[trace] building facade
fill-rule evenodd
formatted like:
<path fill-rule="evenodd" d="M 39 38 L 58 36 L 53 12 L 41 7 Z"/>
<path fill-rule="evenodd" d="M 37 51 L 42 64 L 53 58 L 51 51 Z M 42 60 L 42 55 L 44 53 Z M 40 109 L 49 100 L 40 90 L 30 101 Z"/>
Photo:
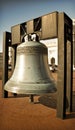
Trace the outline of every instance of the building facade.
<path fill-rule="evenodd" d="M 56 67 L 54 67 L 57 71 L 58 61 L 58 39 L 56 38 L 52 39 L 48 39 L 42 40 L 40 41 L 47 46 L 48 50 L 48 64 L 51 71 L 52 69 L 52 61 L 53 61 L 53 65 Z M 52 59 L 53 59 L 54 60 L 52 60 Z"/>

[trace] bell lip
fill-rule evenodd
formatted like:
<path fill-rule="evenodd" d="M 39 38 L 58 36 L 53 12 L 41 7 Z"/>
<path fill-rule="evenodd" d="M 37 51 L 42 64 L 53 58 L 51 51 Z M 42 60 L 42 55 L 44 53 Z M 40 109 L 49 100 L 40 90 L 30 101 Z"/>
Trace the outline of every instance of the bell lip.
<path fill-rule="evenodd" d="M 53 93 L 54 93 L 58 90 L 57 89 L 54 85 L 54 87 L 50 86 L 50 88 L 48 84 L 47 87 L 47 88 L 43 88 L 43 87 L 39 89 L 39 86 L 37 84 L 37 88 L 36 90 L 33 84 L 33 88 L 30 86 L 32 85 L 28 85 L 33 89 L 28 89 L 27 88 L 27 84 L 26 86 L 25 84 L 26 88 L 15 86 L 11 87 L 11 88 L 6 85 L 5 84 L 4 90 L 5 90 L 12 93 L 23 94 L 27 94 L 25 95 L 30 94 L 28 95 L 33 94 L 31 95 L 40 94 Z M 46 86 L 44 83 L 44 87 Z M 40 84 L 40 86 L 41 86 L 41 85 Z"/>
<path fill-rule="evenodd" d="M 53 93 L 57 92 L 57 89 L 51 90 L 28 90 L 30 91 L 26 90 L 28 91 L 24 90 L 24 91 L 19 90 L 17 91 L 4 89 L 7 91 L 13 93 L 19 94 L 32 95 L 39 95 L 46 94 Z"/>

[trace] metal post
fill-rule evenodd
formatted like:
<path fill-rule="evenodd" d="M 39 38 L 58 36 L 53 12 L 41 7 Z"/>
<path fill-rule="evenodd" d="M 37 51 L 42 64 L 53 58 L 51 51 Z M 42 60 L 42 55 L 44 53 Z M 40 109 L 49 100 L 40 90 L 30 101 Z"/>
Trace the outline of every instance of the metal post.
<path fill-rule="evenodd" d="M 63 13 L 59 13 L 58 16 L 58 60 L 59 58 L 58 65 L 58 74 L 57 89 L 58 90 L 57 93 L 57 117 L 64 119 L 66 115 L 66 107 L 68 107 L 67 110 L 68 111 L 70 112 L 72 109 L 72 66 L 73 68 L 72 63 L 72 49 L 73 51 L 72 42 L 72 24 L 70 19 L 67 15 Z M 68 27 L 67 28 L 67 29 L 64 28 Z"/>
<path fill-rule="evenodd" d="M 65 15 L 65 20 L 67 17 L 68 21 L 68 22 L 65 23 L 65 32 L 66 46 L 66 52 L 67 60 L 66 67 L 67 65 L 66 69 L 67 67 L 66 72 L 67 70 L 66 83 L 67 91 L 66 95 L 67 99 L 67 111 L 70 112 L 72 111 L 72 93 L 73 79 L 73 50 L 72 35 L 72 21 L 69 17 Z"/>
<path fill-rule="evenodd" d="M 29 95 L 29 102 L 32 103 L 34 102 L 34 98 L 33 95 Z"/>
<path fill-rule="evenodd" d="M 3 97 L 6 98 L 8 97 L 8 92 L 4 90 L 4 85 L 8 79 L 8 46 L 10 45 L 10 41 L 9 41 L 11 38 L 11 33 L 7 32 L 4 32 L 3 35 L 3 77 L 2 81 L 3 91 Z"/>
<path fill-rule="evenodd" d="M 58 92 L 57 90 L 57 117 L 62 118 L 62 120 L 65 116 L 66 108 L 65 109 L 66 105 L 66 72 L 65 74 L 66 70 L 66 52 L 65 54 L 66 48 L 64 38 L 64 14 L 63 13 L 59 13 L 58 16 L 58 60 L 59 58 L 58 65 L 58 75 L 57 88 Z"/>

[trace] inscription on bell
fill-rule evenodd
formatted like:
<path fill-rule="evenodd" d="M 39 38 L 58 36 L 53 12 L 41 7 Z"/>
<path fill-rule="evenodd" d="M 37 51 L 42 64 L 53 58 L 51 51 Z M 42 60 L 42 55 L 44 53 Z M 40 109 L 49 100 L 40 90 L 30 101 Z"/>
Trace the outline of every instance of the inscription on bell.
<path fill-rule="evenodd" d="M 29 54 L 42 53 L 47 53 L 47 49 L 46 48 L 38 47 L 30 47 L 32 46 L 28 47 L 30 46 L 24 48 L 22 47 L 21 49 L 21 47 L 17 49 L 17 53 L 19 54 L 23 53 L 27 54 L 25 53 Z"/>

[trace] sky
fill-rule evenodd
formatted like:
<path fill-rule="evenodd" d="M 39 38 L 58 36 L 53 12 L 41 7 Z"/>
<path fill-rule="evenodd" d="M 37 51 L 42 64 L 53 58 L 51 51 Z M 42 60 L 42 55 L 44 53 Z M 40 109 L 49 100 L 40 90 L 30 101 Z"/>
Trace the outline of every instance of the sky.
<path fill-rule="evenodd" d="M 13 26 L 27 21 L 38 17 L 55 11 L 61 12 L 65 12 L 71 19 L 74 19 L 75 17 L 75 0 L 1 0 L 0 5 L 0 52 L 4 51 L 3 50 L 3 32 L 8 31 L 6 32 L 11 32 L 11 27 Z"/>

